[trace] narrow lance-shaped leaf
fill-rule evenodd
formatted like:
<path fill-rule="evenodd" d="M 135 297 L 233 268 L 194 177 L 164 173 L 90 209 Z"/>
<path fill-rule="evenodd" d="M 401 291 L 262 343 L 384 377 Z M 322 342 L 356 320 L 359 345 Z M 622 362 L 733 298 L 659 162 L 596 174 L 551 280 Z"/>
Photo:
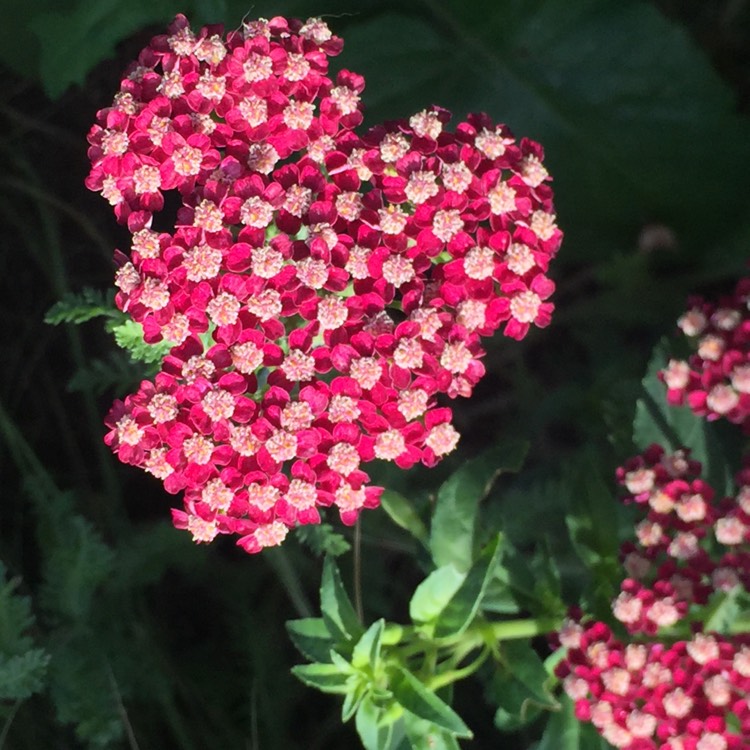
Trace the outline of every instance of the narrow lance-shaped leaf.
<path fill-rule="evenodd" d="M 426 527 L 414 508 L 411 502 L 400 494 L 391 490 L 386 490 L 381 497 L 381 506 L 392 520 L 400 527 L 412 534 L 416 539 L 426 546 L 428 543 L 428 533 Z"/>
<path fill-rule="evenodd" d="M 293 667 L 291 672 L 299 679 L 308 686 L 313 687 L 323 692 L 343 695 L 347 693 L 350 674 L 344 673 L 337 665 L 328 663 L 312 663 L 314 664 L 298 665 Z"/>
<path fill-rule="evenodd" d="M 402 722 L 386 721 L 386 711 L 374 704 L 368 697 L 364 697 L 360 703 L 355 715 L 355 725 L 365 750 L 391 750 L 397 746 L 403 736 Z"/>
<path fill-rule="evenodd" d="M 491 693 L 498 706 L 495 718 L 496 725 L 504 731 L 514 731 L 534 720 L 544 710 L 555 710 L 560 706 L 547 687 L 550 677 L 541 659 L 527 641 L 503 641 L 502 648 L 503 669 L 496 674 L 492 682 Z"/>
<path fill-rule="evenodd" d="M 363 670 L 369 667 L 374 670 L 377 666 L 380 658 L 381 639 L 385 623 L 382 618 L 371 625 L 356 644 L 353 650 L 351 664 L 356 669 Z"/>
<path fill-rule="evenodd" d="M 287 621 L 286 626 L 289 636 L 296 647 L 301 653 L 312 661 L 325 662 L 330 660 L 329 654 L 335 643 L 323 619 L 319 618 L 303 618 L 297 620 Z"/>
<path fill-rule="evenodd" d="M 429 623 L 437 618 L 460 587 L 466 578 L 466 574 L 459 572 L 453 564 L 447 564 L 431 572 L 426 579 L 417 586 L 409 604 L 409 614 L 414 623 Z"/>
<path fill-rule="evenodd" d="M 460 587 L 450 599 L 445 608 L 439 615 L 434 632 L 435 638 L 440 638 L 460 634 L 469 626 L 476 616 L 489 583 L 493 576 L 502 554 L 502 535 L 498 535 L 486 548 L 470 570 Z"/>
<path fill-rule="evenodd" d="M 364 630 L 359 620 L 343 585 L 339 571 L 333 558 L 325 557 L 321 587 L 321 612 L 327 627 L 336 640 L 344 640 L 349 641 L 360 637 Z"/>
<path fill-rule="evenodd" d="M 456 712 L 439 698 L 431 691 L 412 673 L 400 666 L 395 666 L 393 672 L 393 677 L 389 685 L 396 701 L 405 709 L 415 715 L 442 728 L 459 737 L 469 738 L 473 736 L 471 731 Z"/>

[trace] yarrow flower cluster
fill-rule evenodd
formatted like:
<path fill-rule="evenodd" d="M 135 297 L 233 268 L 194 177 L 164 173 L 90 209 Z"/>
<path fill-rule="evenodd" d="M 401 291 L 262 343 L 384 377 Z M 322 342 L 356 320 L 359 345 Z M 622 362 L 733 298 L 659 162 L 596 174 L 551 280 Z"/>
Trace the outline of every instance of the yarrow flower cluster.
<path fill-rule="evenodd" d="M 357 135 L 364 78 L 346 70 L 328 78 L 328 58 L 341 52 L 342 43 L 321 20 L 260 19 L 224 36 L 218 26 L 193 32 L 184 16 L 177 16 L 166 35 L 155 37 L 129 70 L 111 107 L 100 111 L 89 135 L 92 169 L 86 185 L 106 197 L 133 237 L 129 256 L 117 252 L 116 304 L 142 326 L 146 342 L 173 344 L 159 374 L 111 409 L 106 441 L 122 461 L 139 466 L 160 479 L 170 493 L 184 492 L 184 509 L 173 511 L 175 525 L 189 530 L 196 541 L 210 541 L 218 534 L 235 534 L 248 553 L 279 544 L 294 525 L 320 522 L 319 507 L 336 506 L 344 523 L 353 524 L 362 508 L 377 506 L 382 489 L 371 486 L 362 465 L 379 458 L 406 468 L 420 462 L 430 466 L 455 448 L 458 438 L 449 408 L 438 406 L 437 395 L 468 396 L 483 374 L 481 338 L 499 331 L 516 340 L 551 321 L 553 283 L 544 275 L 561 242 L 541 147 L 478 114 L 448 130 L 449 113 L 437 106 Z M 157 229 L 169 193 L 181 199 L 174 228 Z"/>
<path fill-rule="evenodd" d="M 659 376 L 666 385 L 669 403 L 676 405 L 687 404 L 697 414 L 711 420 L 723 417 L 736 424 L 742 425 L 746 432 L 750 429 L 750 315 L 748 306 L 750 299 L 750 278 L 745 278 L 738 283 L 732 295 L 722 298 L 716 303 L 696 297 L 689 300 L 689 308 L 678 320 L 679 329 L 695 344 L 695 351 L 687 361 L 672 359 Z"/>
<path fill-rule="evenodd" d="M 710 605 L 724 595 L 750 590 L 750 470 L 747 465 L 737 476 L 737 496 L 716 500 L 714 490 L 700 478 L 701 466 L 683 449 L 669 455 L 655 444 L 617 470 L 618 482 L 628 491 L 623 501 L 641 506 L 646 516 L 636 525 L 636 541 L 622 546 L 623 563 L 628 575 L 612 605 L 613 615 L 631 636 L 629 643 L 618 638 L 607 624 L 575 617 L 567 621 L 557 636 L 569 652 L 556 670 L 580 720 L 590 721 L 611 745 L 629 750 L 722 750 L 745 747 L 750 731 L 750 635 L 709 633 L 704 621 Z M 681 624 L 692 636 L 676 640 Z"/>

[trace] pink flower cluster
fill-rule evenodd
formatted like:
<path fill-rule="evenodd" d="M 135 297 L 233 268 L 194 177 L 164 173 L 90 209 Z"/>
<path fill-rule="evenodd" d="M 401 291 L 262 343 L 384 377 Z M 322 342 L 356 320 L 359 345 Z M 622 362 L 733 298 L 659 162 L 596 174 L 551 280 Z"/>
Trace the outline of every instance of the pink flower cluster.
<path fill-rule="evenodd" d="M 614 616 L 630 635 L 629 643 L 617 638 L 607 624 L 576 617 L 566 622 L 558 636 L 569 652 L 556 669 L 581 721 L 590 721 L 611 745 L 629 750 L 723 750 L 746 747 L 744 739 L 750 735 L 750 636 L 707 632 L 704 619 L 722 595 L 750 591 L 750 469 L 744 468 L 737 476 L 737 496 L 715 502 L 713 489 L 699 478 L 701 464 L 690 459 L 686 449 L 669 454 L 655 444 L 617 470 L 618 481 L 628 492 L 623 501 L 640 505 L 646 514 L 636 527 L 636 542 L 622 545 L 623 562 L 628 575 L 611 607 Z"/>
<path fill-rule="evenodd" d="M 158 375 L 112 409 L 106 441 L 121 459 L 160 477 L 169 493 L 184 491 L 184 510 L 173 511 L 175 525 L 189 529 L 197 542 L 232 533 L 249 553 L 279 543 L 294 525 L 320 522 L 319 507 L 336 506 L 344 523 L 353 524 L 362 508 L 377 506 L 382 489 L 371 486 L 361 465 L 378 458 L 401 466 L 433 465 L 458 443 L 450 408 L 438 406 L 437 395 L 468 396 L 483 374 L 481 338 L 501 329 L 506 336 L 521 340 L 532 325 L 547 326 L 553 307 L 547 300 L 555 287 L 545 274 L 561 242 L 541 147 L 476 114 L 448 131 L 449 112 L 435 107 L 357 135 L 364 78 L 345 70 L 330 80 L 327 59 L 343 46 L 320 19 L 256 21 L 223 37 L 220 27 L 192 32 L 185 18 L 178 16 L 165 36 L 156 37 L 128 73 L 111 107 L 100 112 L 89 136 L 92 170 L 86 184 L 104 195 L 133 236 L 130 256 L 119 253 L 117 306 L 142 325 L 147 343 L 170 342 L 173 346 Z M 173 231 L 155 230 L 169 192 L 181 202 Z"/>
<path fill-rule="evenodd" d="M 697 633 L 690 638 L 668 645 L 658 642 L 632 642 L 625 644 L 614 636 L 610 628 L 602 622 L 578 623 L 570 620 L 560 633 L 560 642 L 569 649 L 566 659 L 558 666 L 557 673 L 563 680 L 564 689 L 575 703 L 575 714 L 579 720 L 592 723 L 605 740 L 615 747 L 627 750 L 739 750 L 747 748 L 746 737 L 750 736 L 750 709 L 747 698 L 750 687 L 750 636 L 725 636 Z"/>
<path fill-rule="evenodd" d="M 733 423 L 742 425 L 747 433 L 750 428 L 750 316 L 748 304 L 750 300 L 750 278 L 745 278 L 738 283 L 732 295 L 722 298 L 716 304 L 697 297 L 690 300 L 688 311 L 679 318 L 678 325 L 684 334 L 695 342 L 696 349 L 687 361 L 672 359 L 659 376 L 666 385 L 668 402 L 674 405 L 687 404 L 697 414 L 711 420 L 724 417 Z"/>

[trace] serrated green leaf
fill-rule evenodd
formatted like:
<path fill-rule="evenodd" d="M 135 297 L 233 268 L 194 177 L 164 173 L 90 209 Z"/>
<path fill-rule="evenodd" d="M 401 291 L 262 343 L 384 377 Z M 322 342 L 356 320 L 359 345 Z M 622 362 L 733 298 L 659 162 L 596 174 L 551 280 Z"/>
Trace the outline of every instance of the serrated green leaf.
<path fill-rule="evenodd" d="M 409 604 L 409 611 L 412 621 L 416 623 L 426 623 L 434 621 L 447 605 L 466 578 L 466 574 L 459 572 L 453 564 L 447 564 L 431 572 L 426 579 L 417 586 Z"/>
<path fill-rule="evenodd" d="M 337 565 L 332 557 L 325 557 L 320 594 L 321 598 L 321 613 L 328 629 L 337 641 L 352 641 L 358 639 L 363 634 L 364 630 L 343 585 Z"/>
<path fill-rule="evenodd" d="M 286 622 L 286 628 L 289 635 L 296 648 L 305 656 L 313 661 L 322 662 L 330 661 L 330 652 L 336 643 L 327 628 L 323 618 L 303 618 Z"/>
<path fill-rule="evenodd" d="M 425 525 L 415 510 L 413 504 L 402 495 L 394 491 L 386 489 L 381 498 L 381 506 L 392 520 L 401 528 L 407 531 L 426 547 L 428 543 L 429 535 Z"/>
<path fill-rule="evenodd" d="M 502 535 L 499 534 L 485 549 L 469 571 L 461 585 L 438 616 L 434 632 L 434 637 L 441 638 L 460 634 L 472 623 L 479 610 L 490 580 L 494 575 L 502 554 Z"/>
<path fill-rule="evenodd" d="M 405 710 L 403 719 L 407 737 L 411 745 L 412 750 L 460 750 L 460 747 L 454 735 L 437 725 L 421 718 Z"/>
<path fill-rule="evenodd" d="M 0 700 L 23 700 L 42 690 L 44 686 L 50 655 L 42 649 L 32 649 L 24 653 L 8 657 L 0 654 Z"/>
<path fill-rule="evenodd" d="M 453 563 L 460 573 L 468 571 L 474 559 L 475 533 L 479 503 L 486 495 L 497 476 L 504 472 L 515 472 L 521 468 L 529 446 L 525 441 L 510 441 L 494 447 L 476 458 L 469 461 L 443 484 L 439 491 L 431 525 L 430 548 L 437 567 Z"/>
<path fill-rule="evenodd" d="M 378 666 L 380 658 L 381 640 L 385 623 L 384 619 L 380 619 L 371 625 L 358 641 L 353 650 L 351 664 L 356 669 L 374 671 Z"/>
<path fill-rule="evenodd" d="M 31 601 L 29 597 L 19 595 L 16 591 L 21 582 L 21 578 L 15 578 L 5 583 L 6 570 L 4 565 L 0 562 L 0 579 L 3 583 L 0 593 L 0 653 L 11 655 L 18 655 L 23 653 L 31 647 L 32 641 L 25 631 L 34 624 L 34 619 L 31 609 Z"/>
<path fill-rule="evenodd" d="M 412 673 L 400 666 L 395 666 L 389 685 L 396 701 L 407 711 L 459 737 L 470 738 L 474 735 L 455 711 L 432 692 Z"/>
<path fill-rule="evenodd" d="M 295 530 L 295 536 L 318 556 L 330 555 L 336 557 L 343 555 L 351 549 L 351 545 L 342 534 L 336 532 L 331 524 L 323 523 L 319 524 L 309 524 L 298 526 Z"/>
<path fill-rule="evenodd" d="M 77 293 L 69 293 L 51 307 L 45 315 L 44 322 L 53 325 L 64 323 L 80 324 L 97 317 L 104 316 L 108 317 L 121 315 L 114 304 L 113 293 L 87 287 Z"/>
<path fill-rule="evenodd" d="M 77 515 L 64 520 L 64 526 L 56 528 L 56 543 L 49 549 L 45 574 L 45 581 L 42 594 L 46 608 L 75 622 L 85 622 L 91 609 L 97 588 L 109 577 L 114 561 L 114 554 L 89 523 Z"/>
<path fill-rule="evenodd" d="M 349 690 L 349 682 L 350 674 L 343 673 L 337 665 L 329 663 L 312 663 L 314 664 L 298 665 L 292 667 L 292 673 L 305 684 L 326 693 L 345 695 Z"/>
<path fill-rule="evenodd" d="M 134 320 L 124 320 L 108 327 L 113 335 L 118 346 L 127 351 L 132 359 L 149 364 L 160 362 L 169 352 L 173 345 L 170 341 L 163 341 L 156 344 L 149 344 L 145 342 L 142 325 Z"/>

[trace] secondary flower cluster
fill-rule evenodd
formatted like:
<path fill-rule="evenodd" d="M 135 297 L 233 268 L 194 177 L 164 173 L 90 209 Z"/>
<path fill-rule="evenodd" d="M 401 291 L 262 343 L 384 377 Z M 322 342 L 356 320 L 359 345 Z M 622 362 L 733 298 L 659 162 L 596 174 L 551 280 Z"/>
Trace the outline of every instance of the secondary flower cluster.
<path fill-rule="evenodd" d="M 256 21 L 223 38 L 218 27 L 194 32 L 180 15 L 165 36 L 156 37 L 128 73 L 112 106 L 100 112 L 89 136 L 92 168 L 87 185 L 103 194 L 133 235 L 130 256 L 118 253 L 116 304 L 142 325 L 146 342 L 174 344 L 158 376 L 112 408 L 106 440 L 119 457 L 161 478 L 169 492 L 184 492 L 184 510 L 174 510 L 175 525 L 188 528 L 198 542 L 231 532 L 249 553 L 281 542 L 291 526 L 320 521 L 318 507 L 335 505 L 345 523 L 354 523 L 361 508 L 376 506 L 382 489 L 370 486 L 361 465 L 378 458 L 406 468 L 420 462 L 431 466 L 457 445 L 449 408 L 437 406 L 437 395 L 468 396 L 484 372 L 480 338 L 498 331 L 517 340 L 550 321 L 552 284 L 545 274 L 560 244 L 541 147 L 476 114 L 448 131 L 449 112 L 435 107 L 357 135 L 363 77 L 342 70 L 333 82 L 327 75 L 328 59 L 343 46 L 320 19 Z M 156 229 L 165 207 L 165 194 L 177 191 L 180 201 L 174 228 Z"/>
<path fill-rule="evenodd" d="M 622 545 L 623 562 L 628 575 L 611 607 L 614 616 L 632 637 L 628 643 L 618 638 L 606 624 L 577 617 L 567 622 L 558 636 L 569 651 L 557 670 L 581 720 L 592 722 L 609 744 L 629 750 L 722 750 L 745 747 L 744 738 L 750 736 L 750 636 L 712 633 L 705 615 L 722 596 L 750 590 L 750 472 L 746 466 L 737 476 L 737 496 L 714 502 L 714 490 L 700 478 L 701 464 L 690 459 L 686 449 L 669 454 L 655 444 L 617 470 L 618 480 L 628 493 L 624 500 L 641 506 L 646 514 L 636 527 L 636 542 Z M 667 634 L 679 632 L 680 622 L 693 635 L 680 641 Z"/>
<path fill-rule="evenodd" d="M 676 405 L 688 404 L 695 413 L 710 420 L 724 417 L 733 423 L 742 425 L 746 432 L 750 427 L 750 317 L 748 305 L 750 298 L 750 277 L 738 283 L 732 295 L 720 299 L 717 303 L 698 298 L 690 299 L 688 311 L 679 318 L 678 325 L 685 335 L 695 342 L 696 350 L 687 361 L 673 359 L 659 375 L 668 388 L 667 396 L 670 403 Z"/>

